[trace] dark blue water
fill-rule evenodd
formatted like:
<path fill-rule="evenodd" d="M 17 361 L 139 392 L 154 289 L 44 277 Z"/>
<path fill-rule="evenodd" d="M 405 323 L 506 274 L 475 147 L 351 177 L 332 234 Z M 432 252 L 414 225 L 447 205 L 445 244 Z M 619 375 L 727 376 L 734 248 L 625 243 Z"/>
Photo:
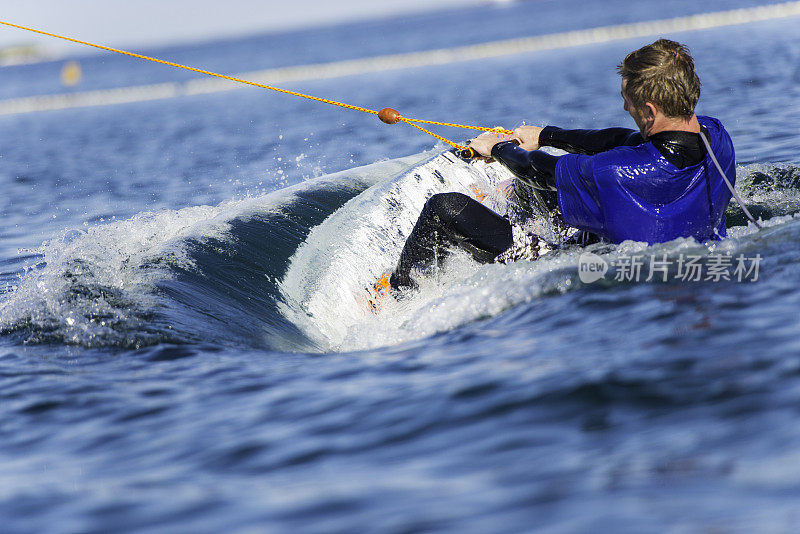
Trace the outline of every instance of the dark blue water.
<path fill-rule="evenodd" d="M 673 34 L 692 48 L 704 86 L 698 112 L 722 119 L 736 143 L 740 194 L 769 223 L 758 233 L 731 208 L 732 236 L 714 251 L 764 257 L 757 283 L 579 283 L 575 256 L 511 265 L 454 265 L 414 303 L 416 316 L 367 316 L 336 346 L 322 344 L 290 313 L 280 287 L 293 255 L 314 228 L 350 199 L 421 161 L 434 142 L 409 127 L 383 127 L 375 118 L 255 89 L 131 104 L 0 117 L 0 332 L 0 532 L 313 532 L 534 532 L 792 532 L 800 520 L 800 428 L 796 423 L 800 404 L 800 224 L 793 215 L 800 210 L 800 18 Z M 391 106 L 410 116 L 487 125 L 554 124 L 568 127 L 633 126 L 621 103 L 615 67 L 625 53 L 650 39 L 634 39 L 496 59 L 293 84 L 290 88 L 371 108 Z M 224 73 L 409 51 L 698 13 L 712 8 L 694 2 L 543 2 L 479 8 L 146 52 Z M 82 90 L 186 79 L 183 73 L 104 54 L 85 59 Z M 58 92 L 59 62 L 1 69 L 0 98 Z M 677 242 L 652 248 L 630 243 L 610 254 L 710 252 L 699 244 Z M 725 9 L 759 2 L 725 2 Z"/>

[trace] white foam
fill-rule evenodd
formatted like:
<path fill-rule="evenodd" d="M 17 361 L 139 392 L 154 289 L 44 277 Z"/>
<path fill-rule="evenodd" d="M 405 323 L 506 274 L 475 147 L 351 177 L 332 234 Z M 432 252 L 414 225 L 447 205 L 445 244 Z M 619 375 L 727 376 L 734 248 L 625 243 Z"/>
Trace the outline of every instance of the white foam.
<path fill-rule="evenodd" d="M 154 304 L 152 290 L 154 284 L 167 275 L 166 264 L 192 266 L 181 245 L 191 236 L 220 236 L 225 230 L 225 222 L 215 219 L 226 210 L 224 206 L 213 207 L 203 206 L 174 211 L 140 214 L 128 220 L 65 232 L 61 237 L 46 243 L 36 251 L 45 265 L 31 268 L 18 287 L 0 306 L 0 327 L 5 329 L 23 325 L 48 334 L 54 334 L 69 343 L 89 345 L 117 338 L 114 329 L 122 323 L 136 327 L 135 309 L 146 309 Z"/>

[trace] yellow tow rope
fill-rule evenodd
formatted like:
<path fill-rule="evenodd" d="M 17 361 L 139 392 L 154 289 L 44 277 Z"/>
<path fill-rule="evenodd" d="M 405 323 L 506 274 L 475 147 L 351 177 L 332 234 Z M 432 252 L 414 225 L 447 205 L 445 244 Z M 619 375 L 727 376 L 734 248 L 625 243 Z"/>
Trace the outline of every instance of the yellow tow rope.
<path fill-rule="evenodd" d="M 348 109 L 376 115 L 384 122 L 388 124 L 394 124 L 398 122 L 404 122 L 433 137 L 463 152 L 464 157 L 472 157 L 476 155 L 472 149 L 457 144 L 414 123 L 435 125 L 476 130 L 486 132 L 490 131 L 510 135 L 513 131 L 500 128 L 491 128 L 402 117 L 397 111 L 391 108 L 385 108 L 378 111 L 288 90 L 209 71 L 160 59 L 113 48 L 84 41 L 7 22 L 0 20 L 0 24 L 11 27 L 103 50 L 203 74 L 227 80 L 312 100 Z"/>

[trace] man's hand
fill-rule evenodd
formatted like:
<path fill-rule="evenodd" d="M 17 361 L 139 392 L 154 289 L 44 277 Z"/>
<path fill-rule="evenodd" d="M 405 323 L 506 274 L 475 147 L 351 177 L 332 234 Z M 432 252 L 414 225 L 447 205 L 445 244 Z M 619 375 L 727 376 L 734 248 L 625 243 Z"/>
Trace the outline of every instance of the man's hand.
<path fill-rule="evenodd" d="M 531 151 L 540 149 L 539 140 L 539 136 L 543 128 L 535 126 L 526 125 L 515 129 L 511 137 L 511 138 L 519 141 L 521 148 Z"/>
<path fill-rule="evenodd" d="M 491 157 L 491 151 L 495 144 L 500 142 L 509 140 L 509 136 L 498 132 L 485 132 L 472 140 L 468 146 L 483 157 Z"/>

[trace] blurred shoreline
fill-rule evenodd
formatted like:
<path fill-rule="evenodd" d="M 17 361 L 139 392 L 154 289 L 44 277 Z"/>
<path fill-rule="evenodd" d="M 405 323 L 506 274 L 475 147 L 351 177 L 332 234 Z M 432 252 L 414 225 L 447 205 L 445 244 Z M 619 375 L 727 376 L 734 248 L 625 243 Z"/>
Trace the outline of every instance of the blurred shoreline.
<path fill-rule="evenodd" d="M 55 60 L 59 58 L 59 55 L 47 50 L 42 46 L 35 44 L 19 44 L 0 47 L 0 67 L 14 66 Z"/>

